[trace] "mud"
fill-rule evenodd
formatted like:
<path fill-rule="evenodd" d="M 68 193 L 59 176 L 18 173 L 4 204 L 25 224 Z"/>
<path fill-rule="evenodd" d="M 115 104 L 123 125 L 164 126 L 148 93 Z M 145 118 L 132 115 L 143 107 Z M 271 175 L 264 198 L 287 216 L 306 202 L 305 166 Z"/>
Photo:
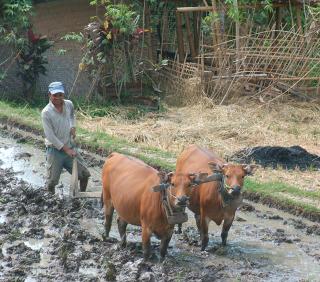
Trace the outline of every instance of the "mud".
<path fill-rule="evenodd" d="M 115 215 L 110 238 L 103 240 L 103 213 L 98 199 L 71 199 L 67 197 L 69 174 L 64 174 L 61 180 L 60 187 L 54 197 L 43 190 L 44 178 L 44 152 L 28 144 L 18 143 L 14 140 L 1 137 L 0 142 L 0 207 L 0 281 L 307 281 L 318 281 L 320 273 L 319 265 L 320 261 L 319 235 L 320 226 L 307 220 L 251 202 L 246 202 L 237 212 L 235 221 L 229 233 L 227 246 L 222 248 L 220 236 L 221 228 L 211 222 L 209 231 L 210 241 L 206 252 L 200 252 L 200 238 L 192 215 L 189 212 L 189 220 L 183 227 L 183 234 L 173 234 L 166 260 L 162 263 L 158 263 L 159 241 L 152 237 L 153 257 L 148 263 L 142 259 L 141 238 L 141 231 L 139 227 L 129 226 L 127 231 L 128 245 L 124 250 L 120 248 L 118 242 L 119 238 L 115 222 Z M 90 168 L 93 172 L 90 187 L 91 191 L 101 189 L 99 179 L 100 175 L 95 174 L 101 161 L 92 157 Z"/>

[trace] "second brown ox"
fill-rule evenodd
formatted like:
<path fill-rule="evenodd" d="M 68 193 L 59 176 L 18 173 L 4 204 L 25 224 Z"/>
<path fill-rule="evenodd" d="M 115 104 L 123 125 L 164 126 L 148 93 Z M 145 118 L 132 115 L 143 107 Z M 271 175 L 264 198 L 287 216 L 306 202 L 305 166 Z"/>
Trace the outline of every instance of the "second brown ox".
<path fill-rule="evenodd" d="M 170 191 L 167 198 L 172 209 L 179 210 L 179 207 L 186 206 L 187 199 L 184 194 L 184 190 L 175 189 L 171 189 L 170 182 L 171 173 L 167 175 L 161 176 L 157 170 L 147 165 L 140 160 L 117 153 L 112 153 L 107 159 L 104 165 L 102 173 L 103 191 L 102 195 L 105 214 L 105 228 L 107 238 L 110 231 L 114 208 L 117 212 L 118 216 L 118 227 L 121 239 L 121 246 L 126 246 L 126 228 L 128 223 L 142 227 L 142 241 L 144 257 L 148 258 L 150 254 L 150 238 L 153 233 L 161 239 L 160 250 L 161 260 L 165 257 L 168 245 L 173 233 L 174 224 L 169 224 L 167 215 L 164 208 L 163 203 L 163 192 L 154 192 L 151 188 L 157 188 L 163 191 Z"/>
<path fill-rule="evenodd" d="M 208 224 L 212 219 L 218 226 L 223 222 L 221 237 L 223 246 L 226 244 L 228 233 L 234 219 L 236 210 L 242 202 L 242 197 L 241 192 L 243 185 L 245 175 L 252 174 L 256 166 L 250 165 L 229 164 L 212 152 L 206 149 L 201 148 L 195 145 L 191 145 L 182 152 L 177 160 L 176 171 L 172 179 L 174 186 L 178 189 L 185 189 L 185 193 L 190 197 L 189 208 L 195 215 L 197 226 L 200 232 L 201 240 L 201 250 L 205 250 L 208 244 Z M 194 172 L 199 172 L 212 174 L 212 170 L 215 173 L 207 178 L 208 183 L 201 183 L 195 187 L 194 178 Z M 193 186 L 192 192 L 188 194 L 189 186 Z"/>

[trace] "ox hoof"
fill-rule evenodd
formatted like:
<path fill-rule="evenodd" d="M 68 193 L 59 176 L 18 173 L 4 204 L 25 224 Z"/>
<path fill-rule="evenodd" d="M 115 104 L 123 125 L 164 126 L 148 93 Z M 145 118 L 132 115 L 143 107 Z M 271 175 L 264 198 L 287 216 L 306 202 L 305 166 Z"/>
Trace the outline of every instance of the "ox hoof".
<path fill-rule="evenodd" d="M 121 241 L 119 245 L 121 249 L 125 249 L 127 244 L 126 243 L 126 242 Z"/>
<path fill-rule="evenodd" d="M 102 235 L 102 238 L 104 242 L 115 243 L 116 243 L 119 241 L 115 238 L 104 235 Z"/>
<path fill-rule="evenodd" d="M 205 251 L 206 248 L 208 244 L 207 242 L 203 243 L 201 245 L 201 251 Z"/>
<path fill-rule="evenodd" d="M 159 263 L 163 263 L 165 261 L 166 257 L 160 257 L 159 259 Z"/>

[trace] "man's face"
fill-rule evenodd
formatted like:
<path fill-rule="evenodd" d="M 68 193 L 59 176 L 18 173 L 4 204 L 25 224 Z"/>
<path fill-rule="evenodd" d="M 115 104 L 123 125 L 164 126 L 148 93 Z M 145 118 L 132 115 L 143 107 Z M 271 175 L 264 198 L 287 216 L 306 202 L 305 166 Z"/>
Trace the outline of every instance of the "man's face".
<path fill-rule="evenodd" d="M 64 93 L 59 93 L 53 94 L 49 93 L 49 98 L 51 102 L 52 102 L 54 106 L 61 106 L 63 103 L 64 97 Z"/>

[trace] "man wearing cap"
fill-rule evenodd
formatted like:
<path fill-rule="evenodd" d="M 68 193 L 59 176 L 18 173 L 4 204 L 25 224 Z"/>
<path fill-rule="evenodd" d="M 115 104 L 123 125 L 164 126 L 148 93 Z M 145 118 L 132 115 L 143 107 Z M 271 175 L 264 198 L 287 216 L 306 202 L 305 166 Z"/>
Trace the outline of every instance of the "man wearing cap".
<path fill-rule="evenodd" d="M 73 158 L 76 157 L 77 153 L 73 148 L 71 137 L 75 138 L 76 134 L 74 108 L 72 101 L 64 99 L 64 88 L 62 82 L 52 82 L 49 86 L 49 102 L 43 110 L 41 114 L 45 137 L 47 168 L 47 172 L 46 187 L 50 193 L 55 193 L 55 186 L 58 184 L 63 167 L 70 173 L 72 173 L 72 168 Z M 90 173 L 86 167 L 78 161 L 78 177 L 80 181 L 80 189 L 83 193 L 86 190 Z"/>

